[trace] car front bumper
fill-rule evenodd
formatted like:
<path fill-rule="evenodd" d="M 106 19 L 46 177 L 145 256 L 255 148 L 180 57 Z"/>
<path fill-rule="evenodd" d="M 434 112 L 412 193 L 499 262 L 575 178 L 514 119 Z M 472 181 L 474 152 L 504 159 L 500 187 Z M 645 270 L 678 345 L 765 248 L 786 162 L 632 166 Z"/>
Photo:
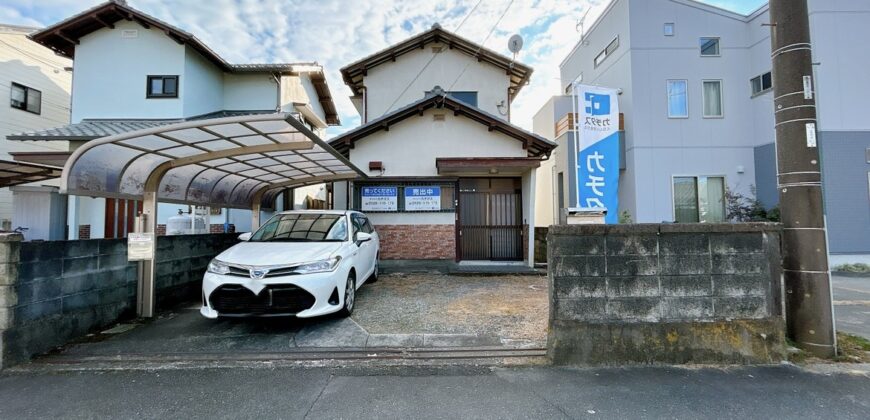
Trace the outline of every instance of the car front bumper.
<path fill-rule="evenodd" d="M 337 270 L 331 272 L 272 277 L 258 280 L 246 277 L 208 273 L 204 274 L 202 290 L 204 300 L 200 312 L 206 318 L 216 318 L 220 316 L 272 316 L 293 315 L 303 318 L 314 317 L 333 313 L 342 309 L 344 284 L 347 278 L 347 274 Z M 290 312 L 270 310 L 262 305 L 250 311 L 232 311 L 232 313 L 222 313 L 217 310 L 211 299 L 214 292 L 225 285 L 234 286 L 241 286 L 249 291 L 262 302 L 270 301 L 264 294 L 269 292 L 270 286 L 295 286 L 314 296 L 314 303 L 306 309 L 296 312 Z M 336 290 L 338 295 L 337 304 L 329 304 L 330 298 Z"/>

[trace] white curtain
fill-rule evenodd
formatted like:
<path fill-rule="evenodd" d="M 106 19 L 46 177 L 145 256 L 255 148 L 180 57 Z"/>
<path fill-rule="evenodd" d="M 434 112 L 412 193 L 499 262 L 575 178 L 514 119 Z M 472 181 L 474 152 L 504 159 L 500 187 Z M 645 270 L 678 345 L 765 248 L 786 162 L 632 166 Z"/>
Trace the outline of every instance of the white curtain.
<path fill-rule="evenodd" d="M 724 178 L 720 177 L 703 177 L 699 179 L 699 218 L 701 222 L 708 223 L 716 223 L 725 221 L 725 208 L 724 195 L 725 191 Z"/>
<path fill-rule="evenodd" d="M 722 102 L 721 81 L 704 81 L 703 84 L 704 108 L 704 117 L 717 117 L 722 116 Z"/>

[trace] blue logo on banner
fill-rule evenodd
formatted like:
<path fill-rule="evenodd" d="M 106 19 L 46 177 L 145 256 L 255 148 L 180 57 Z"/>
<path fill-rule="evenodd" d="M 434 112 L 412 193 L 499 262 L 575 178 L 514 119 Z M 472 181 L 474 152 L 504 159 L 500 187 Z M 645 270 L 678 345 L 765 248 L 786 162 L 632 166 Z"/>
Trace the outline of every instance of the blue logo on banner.
<path fill-rule="evenodd" d="M 591 116 L 610 115 L 610 95 L 604 95 L 586 92 L 585 96 L 586 110 L 586 114 Z"/>
<path fill-rule="evenodd" d="M 580 206 L 590 208 L 606 208 L 608 211 L 604 221 L 609 224 L 618 223 L 618 198 L 617 193 L 619 173 L 619 132 L 613 134 L 593 144 L 579 153 L 578 170 L 578 179 L 580 198 Z"/>

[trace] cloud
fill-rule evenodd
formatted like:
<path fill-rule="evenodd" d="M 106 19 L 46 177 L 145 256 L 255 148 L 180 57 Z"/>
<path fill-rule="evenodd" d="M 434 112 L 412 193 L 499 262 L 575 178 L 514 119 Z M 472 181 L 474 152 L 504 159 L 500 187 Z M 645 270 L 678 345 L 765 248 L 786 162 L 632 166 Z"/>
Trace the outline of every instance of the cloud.
<path fill-rule="evenodd" d="M 457 33 L 475 42 L 482 42 L 511 0 L 436 0 L 427 1 L 391 0 L 221 0 L 199 1 L 164 0 L 128 0 L 131 6 L 191 32 L 231 63 L 317 61 L 324 66 L 344 126 L 330 130 L 331 135 L 343 132 L 359 124 L 359 118 L 349 99 L 350 90 L 343 84 L 339 70 L 343 66 L 425 30 L 436 22 L 452 32 L 462 23 Z M 536 69 L 530 83 L 513 103 L 512 122 L 530 129 L 532 116 L 547 99 L 560 91 L 558 66 L 580 37 L 575 28 L 577 21 L 588 8 L 593 9 L 586 23 L 593 22 L 609 0 L 515 0 L 485 46 L 508 56 L 507 41 L 513 33 L 522 33 L 526 44 L 518 59 Z M 100 3 L 94 0 L 5 0 L 0 9 L 0 19 L 11 23 L 34 24 L 51 24 Z"/>

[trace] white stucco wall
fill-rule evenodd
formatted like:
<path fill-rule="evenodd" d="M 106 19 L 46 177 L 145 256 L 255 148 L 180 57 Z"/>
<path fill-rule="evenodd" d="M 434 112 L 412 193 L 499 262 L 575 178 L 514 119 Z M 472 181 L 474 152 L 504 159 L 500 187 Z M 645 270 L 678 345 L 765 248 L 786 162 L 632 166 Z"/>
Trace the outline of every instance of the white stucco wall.
<path fill-rule="evenodd" d="M 268 74 L 233 74 L 225 73 L 223 78 L 224 82 L 223 95 L 223 109 L 228 110 L 269 110 L 276 109 L 278 105 L 278 88 L 276 82 L 272 76 Z"/>
<path fill-rule="evenodd" d="M 472 56 L 456 51 L 448 49 L 445 44 L 427 44 L 425 48 L 399 56 L 395 62 L 389 62 L 370 69 L 364 81 L 367 91 L 368 117 L 369 121 L 422 98 L 425 93 L 437 85 L 445 90 L 458 91 L 478 91 L 478 108 L 507 120 L 507 116 L 500 113 L 497 106 L 502 100 L 507 106 L 507 90 L 509 86 L 509 78 L 502 69 L 485 62 L 479 62 Z M 414 82 L 414 78 L 434 55 L 432 48 L 437 46 L 444 47 Z"/>
<path fill-rule="evenodd" d="M 72 123 L 80 122 L 84 118 L 179 118 L 183 116 L 183 100 L 185 93 L 185 47 L 177 43 L 158 30 L 144 28 L 136 23 L 121 20 L 115 24 L 115 29 L 104 28 L 82 37 L 75 50 L 75 68 L 73 76 Z M 180 75 L 179 98 L 146 99 L 146 87 L 147 75 Z M 134 38 L 121 38 L 122 30 L 137 30 L 139 35 Z"/>
<path fill-rule="evenodd" d="M 527 157 L 527 151 L 522 148 L 522 142 L 495 131 L 489 132 L 486 126 L 462 116 L 454 116 L 451 111 L 430 109 L 426 111 L 422 117 L 416 116 L 411 117 L 391 126 L 389 131 L 381 131 L 356 142 L 354 148 L 350 150 L 350 160 L 357 166 L 367 170 L 369 161 L 382 161 L 385 169 L 383 174 L 372 172 L 370 176 L 403 177 L 437 176 L 436 157 Z M 434 121 L 433 115 L 437 113 L 445 115 L 445 121 Z"/>
<path fill-rule="evenodd" d="M 197 52 L 189 47 L 185 47 L 185 59 L 184 76 L 180 82 L 182 86 L 182 92 L 186 92 L 183 103 L 184 117 L 200 115 L 221 110 L 223 99 L 223 72 Z"/>

